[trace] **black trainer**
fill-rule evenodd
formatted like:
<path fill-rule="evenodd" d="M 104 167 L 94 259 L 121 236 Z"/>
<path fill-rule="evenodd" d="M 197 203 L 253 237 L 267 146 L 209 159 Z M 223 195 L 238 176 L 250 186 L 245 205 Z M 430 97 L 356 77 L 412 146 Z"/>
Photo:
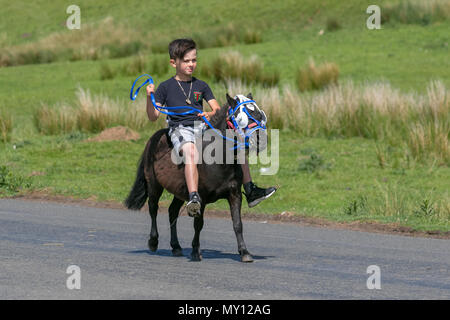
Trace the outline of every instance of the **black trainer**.
<path fill-rule="evenodd" d="M 193 192 L 189 194 L 189 201 L 186 205 L 187 212 L 190 217 L 197 217 L 201 215 L 200 209 L 201 207 L 201 199 L 198 193 L 197 192 Z"/>
<path fill-rule="evenodd" d="M 255 206 L 272 195 L 273 195 L 276 190 L 276 188 L 274 187 L 270 187 L 265 189 L 257 187 L 254 183 L 250 182 L 244 185 L 245 194 L 248 204 L 250 208 Z"/>

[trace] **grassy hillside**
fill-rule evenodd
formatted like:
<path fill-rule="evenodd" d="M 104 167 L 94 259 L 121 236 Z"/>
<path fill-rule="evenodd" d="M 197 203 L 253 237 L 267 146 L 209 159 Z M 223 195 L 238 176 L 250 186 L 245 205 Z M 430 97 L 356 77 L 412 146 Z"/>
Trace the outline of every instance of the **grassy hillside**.
<path fill-rule="evenodd" d="M 338 18 L 342 24 L 352 26 L 359 24 L 359 20 L 365 21 L 365 9 L 370 5 L 370 1 L 353 0 L 349 1 L 324 0 L 319 3 L 310 0 L 302 1 L 289 0 L 283 1 L 258 0 L 242 1 L 215 1 L 197 0 L 186 2 L 174 0 L 163 1 L 153 0 L 144 2 L 135 0 L 125 2 L 116 0 L 97 2 L 86 0 L 81 0 L 76 3 L 80 8 L 82 23 L 96 23 L 107 17 L 112 17 L 116 22 L 126 24 L 138 32 L 151 35 L 156 38 L 163 36 L 173 37 L 187 35 L 196 32 L 213 29 L 231 23 L 241 27 L 249 25 L 255 28 L 263 28 L 266 32 L 264 36 L 267 41 L 278 39 L 281 34 L 284 38 L 291 32 L 298 32 L 302 29 L 313 24 L 324 23 L 328 17 Z M 16 44 L 40 39 L 52 33 L 62 31 L 68 16 L 65 9 L 74 2 L 57 0 L 52 2 L 41 0 L 30 2 L 23 1 L 11 2 L 4 0 L 0 2 L 2 9 L 0 16 L 0 30 L 8 33 L 8 38 L 11 44 Z M 184 19 L 185 24 L 180 24 L 180 19 Z"/>
<path fill-rule="evenodd" d="M 124 198 L 134 178 L 135 165 L 146 140 L 160 124 L 148 124 L 138 130 L 143 138 L 136 142 L 84 143 L 94 132 L 76 132 L 51 136 L 39 134 L 32 116 L 45 105 L 57 110 L 65 106 L 76 106 L 79 101 L 76 94 L 80 88 L 116 101 L 116 105 L 128 105 L 129 90 L 134 79 L 141 73 L 152 73 L 157 84 L 174 74 L 171 68 L 155 73 L 150 69 L 153 61 L 167 61 L 166 46 L 172 38 L 191 36 L 200 44 L 198 77 L 202 65 L 209 65 L 222 54 L 232 50 L 240 53 L 247 59 L 256 54 L 263 65 L 264 72 L 279 74 L 279 82 L 275 88 L 262 88 L 252 84 L 244 87 L 255 92 L 256 101 L 272 101 L 266 95 L 285 94 L 279 101 L 286 101 L 286 88 L 295 88 L 298 69 L 306 66 L 311 57 L 319 64 L 332 61 L 339 68 L 339 85 L 351 82 L 361 87 L 380 82 L 389 83 L 393 91 L 399 88 L 401 94 L 419 98 L 431 93 L 426 90 L 431 80 L 440 80 L 444 87 L 442 95 L 434 99 L 442 110 L 448 110 L 450 81 L 449 38 L 450 21 L 445 10 L 422 17 L 410 10 L 405 21 L 392 14 L 399 11 L 393 1 L 379 1 L 382 12 L 390 12 L 389 22 L 383 22 L 381 30 L 368 30 L 366 26 L 368 1 L 312 1 L 175 1 L 80 1 L 82 30 L 67 30 L 65 23 L 68 16 L 66 9 L 72 1 L 37 1 L 33 2 L 0 0 L 0 57 L 17 64 L 0 68 L 0 134 L 3 119 L 11 119 L 12 128 L 5 143 L 0 140 L 0 196 L 11 195 L 21 189 L 37 189 L 52 193 L 119 201 Z M 404 137 L 397 133 L 380 138 L 363 136 L 309 135 L 286 125 L 280 135 L 280 170 L 276 176 L 259 175 L 260 164 L 252 167 L 252 173 L 258 183 L 264 185 L 277 184 L 280 188 L 275 197 L 257 206 L 258 212 L 279 213 L 285 211 L 337 220 L 371 220 L 400 223 L 424 230 L 450 230 L 450 197 L 449 192 L 450 170 L 445 162 L 431 154 L 423 161 L 413 158 L 406 147 L 410 127 L 403 122 Z M 440 135 L 441 151 L 448 155 L 449 119 L 443 116 L 422 124 L 426 129 L 439 128 L 439 132 L 430 130 L 429 136 Z M 210 78 L 206 78 L 221 103 L 225 102 L 225 85 Z M 320 90 L 295 94 L 313 100 L 325 96 L 328 91 Z M 145 70 L 122 71 L 135 65 L 138 58 L 147 63 Z M 401 121 L 422 121 L 426 118 L 411 117 Z M 111 77 L 102 77 L 106 69 L 115 72 Z M 221 202 L 211 207 L 223 209 L 227 206 Z M 380 128 L 390 121 L 385 119 L 379 122 Z M 143 96 L 133 105 L 142 106 Z M 169 196 L 164 194 L 163 202 L 168 205 Z M 439 0 L 432 3 L 446 3 Z"/>

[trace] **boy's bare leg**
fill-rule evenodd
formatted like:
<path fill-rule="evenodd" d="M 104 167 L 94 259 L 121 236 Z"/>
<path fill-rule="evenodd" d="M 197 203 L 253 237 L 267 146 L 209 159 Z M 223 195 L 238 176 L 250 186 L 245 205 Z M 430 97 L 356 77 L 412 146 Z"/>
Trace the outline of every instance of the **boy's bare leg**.
<path fill-rule="evenodd" d="M 197 149 L 193 143 L 186 143 L 181 148 L 183 152 L 185 164 L 185 175 L 186 183 L 188 188 L 189 196 L 189 201 L 186 206 L 189 216 L 196 216 L 200 215 L 201 200 L 198 191 L 198 174 L 197 163 L 199 158 Z"/>
<path fill-rule="evenodd" d="M 198 191 L 198 172 L 197 167 L 198 157 L 198 153 L 193 143 L 185 143 L 182 148 L 185 162 L 185 177 L 189 193 Z"/>

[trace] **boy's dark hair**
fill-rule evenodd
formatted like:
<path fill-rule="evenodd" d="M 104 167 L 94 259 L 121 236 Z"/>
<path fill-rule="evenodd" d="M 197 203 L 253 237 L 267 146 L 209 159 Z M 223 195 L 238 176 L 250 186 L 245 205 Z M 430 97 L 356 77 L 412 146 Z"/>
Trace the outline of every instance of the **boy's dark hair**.
<path fill-rule="evenodd" d="M 170 59 L 183 59 L 186 53 L 191 50 L 196 49 L 196 43 L 191 39 L 176 39 L 169 44 L 169 53 Z"/>

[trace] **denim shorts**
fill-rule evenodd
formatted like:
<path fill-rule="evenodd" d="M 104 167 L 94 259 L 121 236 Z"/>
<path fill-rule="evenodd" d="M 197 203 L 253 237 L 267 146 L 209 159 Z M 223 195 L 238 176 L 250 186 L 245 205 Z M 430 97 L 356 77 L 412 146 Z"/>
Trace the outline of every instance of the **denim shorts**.
<path fill-rule="evenodd" d="M 169 131 L 169 135 L 174 148 L 178 155 L 180 155 L 180 152 L 183 145 L 187 143 L 195 143 L 196 139 L 201 140 L 202 134 L 206 129 L 205 123 L 201 122 L 196 122 L 194 126 L 184 126 L 180 124 L 176 127 L 170 127 Z"/>

